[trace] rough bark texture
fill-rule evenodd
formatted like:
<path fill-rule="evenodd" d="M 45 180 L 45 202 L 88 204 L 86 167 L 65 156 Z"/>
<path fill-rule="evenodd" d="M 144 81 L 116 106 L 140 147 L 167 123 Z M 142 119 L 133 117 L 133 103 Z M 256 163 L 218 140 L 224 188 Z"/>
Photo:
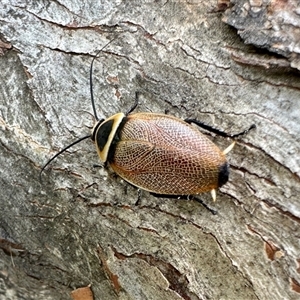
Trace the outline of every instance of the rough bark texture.
<path fill-rule="evenodd" d="M 299 34 L 300 28 L 300 6 L 298 0 L 224 0 L 220 0 L 219 5 L 219 9 L 225 5 L 231 7 L 225 11 L 223 21 L 238 29 L 238 33 L 246 43 L 254 45 L 258 47 L 267 49 L 275 53 L 286 57 L 286 62 L 292 67 L 300 70 L 300 38 Z M 281 64 L 283 60 L 281 59 Z"/>
<path fill-rule="evenodd" d="M 2 0 L 0 11 L 1 57 L 0 119 L 1 129 L 0 140 L 1 186 L 0 211 L 0 299 L 71 299 L 71 290 L 90 285 L 95 299 L 298 299 L 300 290 L 299 264 L 300 182 L 300 91 L 299 74 L 291 72 L 278 58 L 259 53 L 252 47 L 244 45 L 234 30 L 222 22 L 222 14 L 216 10 L 216 1 L 32 1 Z M 94 93 L 99 117 L 105 117 L 126 110 L 132 105 L 136 91 L 142 92 L 138 111 L 166 112 L 181 117 L 195 118 L 228 132 L 236 133 L 255 123 L 258 128 L 240 139 L 232 152 L 228 155 L 231 165 L 231 180 L 219 190 L 216 204 L 210 201 L 210 195 L 201 195 L 201 199 L 219 212 L 214 216 L 197 202 L 153 197 L 144 191 L 137 206 L 137 190 L 103 168 L 92 168 L 98 159 L 94 145 L 88 139 L 57 159 L 43 176 L 43 183 L 39 183 L 39 172 L 42 165 L 61 148 L 80 137 L 89 133 L 94 123 L 89 92 L 89 69 L 93 54 L 111 40 L 95 62 Z M 212 138 L 222 148 L 227 147 L 232 141 L 217 137 Z"/>

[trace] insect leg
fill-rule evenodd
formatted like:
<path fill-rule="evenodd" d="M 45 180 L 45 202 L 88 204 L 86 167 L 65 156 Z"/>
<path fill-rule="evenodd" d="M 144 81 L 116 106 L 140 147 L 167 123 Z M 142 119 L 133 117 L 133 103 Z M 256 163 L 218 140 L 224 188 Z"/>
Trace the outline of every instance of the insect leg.
<path fill-rule="evenodd" d="M 200 199 L 195 197 L 196 196 L 190 195 L 170 195 L 158 194 L 150 192 L 151 195 L 158 198 L 162 198 L 177 199 L 182 200 L 180 199 L 189 200 L 194 200 L 199 203 L 206 209 L 212 213 L 214 215 L 218 214 L 217 213 L 217 211 L 211 208 L 205 203 Z"/>
<path fill-rule="evenodd" d="M 221 130 L 215 128 L 206 124 L 195 119 L 185 119 L 184 121 L 190 124 L 193 123 L 204 129 L 224 137 L 235 138 L 242 135 L 246 134 L 251 130 L 255 128 L 257 127 L 255 126 L 257 125 L 253 124 L 247 129 L 239 133 L 235 134 L 229 134 Z"/>
<path fill-rule="evenodd" d="M 141 199 L 141 189 L 138 188 L 137 193 L 137 202 L 136 200 L 135 204 L 137 207 L 140 203 Z"/>
<path fill-rule="evenodd" d="M 193 196 L 189 199 L 194 200 L 199 203 L 205 208 L 209 211 L 214 215 L 217 215 L 218 212 L 215 210 L 211 208 L 205 203 L 200 199 L 196 197 Z"/>
<path fill-rule="evenodd" d="M 131 108 L 125 113 L 126 116 L 132 112 L 132 110 L 133 112 L 138 105 L 139 101 L 138 97 L 139 99 L 139 94 L 141 94 L 137 91 L 136 90 L 135 97 L 135 101 Z"/>

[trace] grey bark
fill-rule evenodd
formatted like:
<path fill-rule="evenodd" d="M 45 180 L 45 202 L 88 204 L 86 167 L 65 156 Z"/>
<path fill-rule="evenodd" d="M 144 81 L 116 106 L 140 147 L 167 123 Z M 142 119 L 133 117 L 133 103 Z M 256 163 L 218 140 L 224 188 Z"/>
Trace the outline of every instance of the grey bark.
<path fill-rule="evenodd" d="M 0 141 L 1 187 L 0 210 L 0 299 L 70 299 L 72 289 L 90 285 L 96 299 L 295 299 L 299 297 L 300 265 L 299 236 L 300 206 L 299 198 L 300 108 L 299 75 L 286 67 L 281 58 L 262 56 L 237 38 L 236 32 L 222 21 L 222 14 L 215 9 L 217 4 L 213 1 L 126 1 L 66 1 L 61 2 L 2 0 L 0 11 L 0 32 L 2 40 L 0 106 Z M 39 172 L 42 165 L 63 146 L 89 133 L 94 123 L 89 92 L 89 68 L 93 55 L 109 41 L 113 41 L 100 54 L 94 68 L 94 94 L 99 117 L 107 117 L 121 111 L 125 112 L 132 105 L 136 91 L 142 92 L 138 111 L 165 112 L 183 118 L 195 118 L 227 132 L 236 133 L 255 123 L 258 129 L 242 137 L 228 157 L 231 165 L 231 179 L 218 193 L 216 202 L 212 203 L 208 194 L 201 195 L 201 199 L 219 212 L 214 216 L 197 202 L 154 197 L 144 191 L 137 206 L 137 190 L 103 168 L 92 168 L 99 162 L 94 145 L 89 139 L 57 158 L 39 182 Z M 222 150 L 232 142 L 227 139 L 211 137 Z M 264 61 L 264 64 L 243 63 L 237 53 L 248 61 Z M 269 68 L 271 60 L 277 68 Z"/>
<path fill-rule="evenodd" d="M 285 60 L 280 59 L 280 64 L 283 62 L 300 71 L 300 47 L 299 49 L 300 10 L 299 1 L 295 0 L 276 1 L 268 0 L 256 0 L 252 1 L 244 0 L 232 0 L 227 2 L 228 7 L 224 14 L 223 21 L 238 29 L 238 33 L 245 42 L 245 43 L 254 45 L 258 47 L 267 49 L 286 58 Z"/>

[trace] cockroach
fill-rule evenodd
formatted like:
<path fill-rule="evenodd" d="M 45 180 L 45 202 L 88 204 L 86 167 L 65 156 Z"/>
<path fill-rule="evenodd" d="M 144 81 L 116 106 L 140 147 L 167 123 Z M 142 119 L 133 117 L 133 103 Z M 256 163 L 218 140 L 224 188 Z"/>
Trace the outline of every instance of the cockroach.
<path fill-rule="evenodd" d="M 92 75 L 94 62 L 99 53 L 106 45 L 93 58 L 90 68 L 90 87 L 92 107 L 97 122 L 90 135 L 83 137 L 69 145 L 55 155 L 42 167 L 41 172 L 58 156 L 71 147 L 85 139 L 90 138 L 95 144 L 100 159 L 105 165 L 109 165 L 115 173 L 134 186 L 152 193 L 162 195 L 195 195 L 206 192 L 211 191 L 213 200 L 216 200 L 216 190 L 228 181 L 229 173 L 229 164 L 225 155 L 233 148 L 234 143 L 222 151 L 205 135 L 198 130 L 192 123 L 225 137 L 235 138 L 246 133 L 256 126 L 254 125 L 240 133 L 234 135 L 230 135 L 202 123 L 194 119 L 183 120 L 173 116 L 164 114 L 145 112 L 132 113 L 138 103 L 138 92 L 134 104 L 127 113 L 118 113 L 106 119 L 99 119 L 97 115 L 94 100 Z"/>

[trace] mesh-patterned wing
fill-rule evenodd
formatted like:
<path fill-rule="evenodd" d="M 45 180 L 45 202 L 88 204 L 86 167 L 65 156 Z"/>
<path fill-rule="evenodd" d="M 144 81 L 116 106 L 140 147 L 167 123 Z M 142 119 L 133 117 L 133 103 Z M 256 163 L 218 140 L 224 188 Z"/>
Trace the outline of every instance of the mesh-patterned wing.
<path fill-rule="evenodd" d="M 219 166 L 226 162 L 225 156 L 222 153 L 212 142 L 195 128 L 181 120 L 170 116 L 156 114 L 138 113 L 129 116 L 127 121 L 122 129 L 120 136 L 120 142 L 117 143 L 113 160 L 110 164 L 114 171 L 123 178 L 134 185 L 146 190 L 159 194 L 180 195 L 195 194 L 209 191 L 218 187 Z"/>

